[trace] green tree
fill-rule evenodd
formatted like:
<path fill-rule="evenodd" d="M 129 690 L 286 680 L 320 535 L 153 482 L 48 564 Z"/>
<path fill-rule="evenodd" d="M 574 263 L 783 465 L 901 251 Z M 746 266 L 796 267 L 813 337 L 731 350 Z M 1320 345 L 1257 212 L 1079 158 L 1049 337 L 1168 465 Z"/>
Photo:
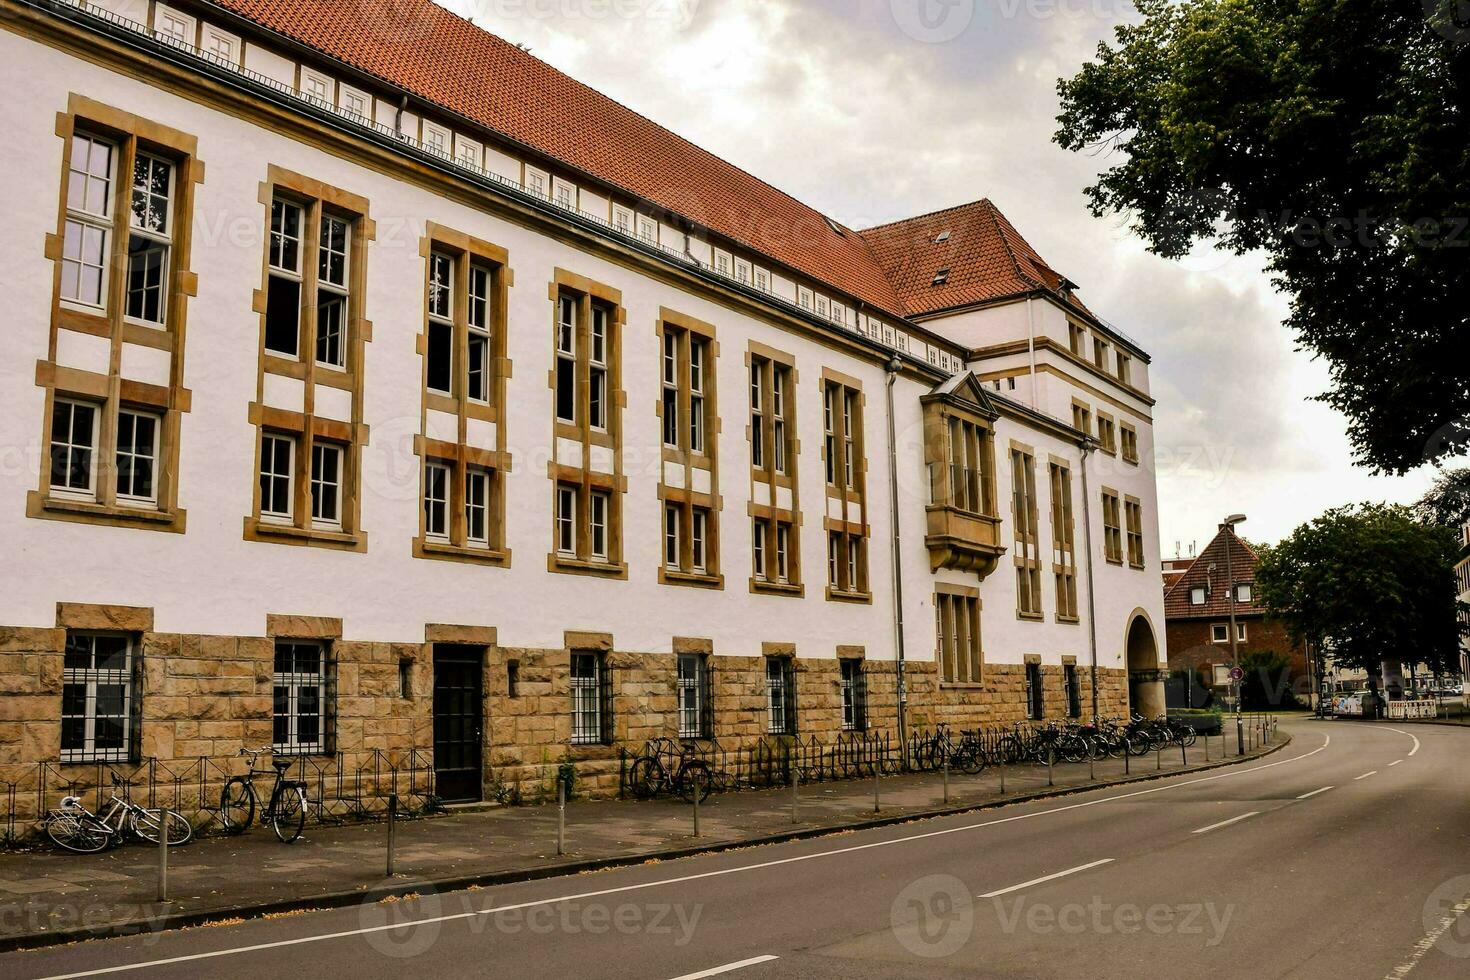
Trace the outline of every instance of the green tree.
<path fill-rule="evenodd" d="M 1458 532 L 1466 520 L 1470 518 L 1470 467 L 1440 470 L 1432 486 L 1416 505 L 1416 512 L 1422 521 L 1447 527 Z"/>
<path fill-rule="evenodd" d="M 1179 258 L 1201 241 L 1238 254 L 1262 252 L 1275 284 L 1292 299 L 1288 323 L 1304 348 L 1324 357 L 1333 385 L 1321 398 L 1346 414 L 1357 460 L 1379 470 L 1401 472 L 1454 453 L 1470 442 L 1470 373 L 1464 366 L 1470 335 L 1470 35 L 1462 0 L 1136 0 L 1142 20 L 1123 26 L 1073 78 L 1060 80 L 1059 145 L 1074 151 L 1114 150 L 1116 162 L 1087 191 L 1094 215 L 1125 214 L 1152 252 Z"/>
<path fill-rule="evenodd" d="M 1419 523 L 1409 509 L 1399 505 L 1366 504 L 1330 510 L 1298 529 L 1263 555 L 1254 579 L 1261 602 L 1287 625 L 1294 638 L 1319 645 L 1329 641 L 1340 664 L 1366 670 L 1374 677 L 1384 657 L 1424 663 L 1433 671 L 1457 666 L 1461 628 L 1457 615 L 1459 606 L 1453 568 L 1458 550 L 1454 535 L 1447 528 Z"/>

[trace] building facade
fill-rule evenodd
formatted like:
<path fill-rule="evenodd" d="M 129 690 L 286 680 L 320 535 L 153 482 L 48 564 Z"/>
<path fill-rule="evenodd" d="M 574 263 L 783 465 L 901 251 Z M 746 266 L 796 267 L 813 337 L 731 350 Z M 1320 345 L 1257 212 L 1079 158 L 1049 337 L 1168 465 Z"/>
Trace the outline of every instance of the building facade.
<path fill-rule="evenodd" d="M 1147 353 L 1091 312 L 988 200 L 861 232 L 819 214 L 425 0 L 359 3 L 3 0 L 3 74 L 16 93 L 11 219 L 0 245 L 14 283 L 0 444 L 14 448 L 0 484 L 0 526 L 11 554 L 0 614 L 0 765 L 227 761 L 248 745 L 313 756 L 416 752 L 434 761 L 442 796 L 466 800 L 570 758 L 597 789 L 617 779 L 617 750 L 660 736 L 742 741 L 808 735 L 1073 716 L 1162 708 L 1163 624 Z"/>

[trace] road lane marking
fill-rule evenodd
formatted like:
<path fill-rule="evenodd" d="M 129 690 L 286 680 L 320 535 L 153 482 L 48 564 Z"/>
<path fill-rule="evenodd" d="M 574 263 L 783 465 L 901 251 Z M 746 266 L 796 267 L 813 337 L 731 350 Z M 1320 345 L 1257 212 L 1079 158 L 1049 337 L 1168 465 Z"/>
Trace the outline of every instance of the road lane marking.
<path fill-rule="evenodd" d="M 1466 898 L 1448 909 L 1437 925 L 1415 944 L 1414 951 L 1406 961 L 1386 975 L 1384 980 L 1403 980 L 1438 943 L 1441 938 L 1470 909 L 1470 898 Z"/>
<path fill-rule="evenodd" d="M 1389 767 L 1397 766 L 1405 760 L 1400 759 L 1389 763 Z"/>
<path fill-rule="evenodd" d="M 1311 791 L 1301 795 L 1296 798 L 1298 800 L 1305 800 L 1335 788 L 1332 786 L 1326 786 L 1315 790 Z"/>
<path fill-rule="evenodd" d="M 1193 834 L 1201 834 L 1239 822 L 1255 815 L 1259 815 L 1260 811 L 1253 811 L 1192 831 Z"/>
<path fill-rule="evenodd" d="M 993 898 L 1064 877 L 1112 862 L 1116 859 L 1103 859 L 1052 874 L 1033 879 L 1025 882 L 979 895 L 980 898 Z"/>
<path fill-rule="evenodd" d="M 1354 781 L 1358 781 L 1369 777 L 1373 775 L 1377 774 L 1378 770 L 1373 770 L 1365 773 L 1357 777 L 1354 777 Z"/>
<path fill-rule="evenodd" d="M 134 971 L 174 964 L 287 947 L 491 915 L 544 905 L 552 905 L 759 870 L 898 844 L 929 839 L 1072 811 L 1253 773 L 1305 760 L 1325 751 L 1330 745 L 1331 737 L 1322 732 L 1325 744 L 1301 755 L 1248 768 L 1234 768 L 1215 774 L 1097 799 L 970 824 L 757 863 L 525 902 L 507 906 L 473 910 L 384 925 L 365 927 L 105 967 L 51 976 L 42 980 L 74 980 L 78 978 Z"/>
<path fill-rule="evenodd" d="M 682 975 L 672 980 L 699 980 L 736 971 L 748 967 L 775 960 L 780 957 L 768 954 L 749 958 L 715 967 L 703 971 Z"/>
<path fill-rule="evenodd" d="M 1410 732 L 1395 728 L 1385 726 L 1385 730 L 1396 732 L 1408 736 L 1413 742 L 1413 747 L 1407 755 L 1411 757 L 1419 751 L 1420 747 L 1420 740 Z"/>

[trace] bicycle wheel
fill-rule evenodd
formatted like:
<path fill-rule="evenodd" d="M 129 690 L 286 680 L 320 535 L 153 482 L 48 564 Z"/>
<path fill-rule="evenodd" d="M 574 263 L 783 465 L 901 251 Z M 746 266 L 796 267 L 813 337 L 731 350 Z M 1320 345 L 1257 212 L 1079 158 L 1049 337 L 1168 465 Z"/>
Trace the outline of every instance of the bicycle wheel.
<path fill-rule="evenodd" d="M 978 775 L 986 768 L 987 762 L 984 752 L 977 746 L 971 745 L 962 745 L 955 753 L 951 762 L 967 775 Z"/>
<path fill-rule="evenodd" d="M 699 759 L 684 764 L 680 769 L 677 780 L 677 789 L 680 796 L 685 802 L 693 803 L 696 793 L 700 802 L 704 802 L 708 797 L 712 788 L 712 774 L 708 765 Z"/>
<path fill-rule="evenodd" d="M 272 827 L 277 837 L 284 843 L 293 843 L 300 837 L 303 831 L 306 817 L 306 801 L 303 788 L 297 784 L 282 787 L 271 807 L 272 815 Z"/>
<path fill-rule="evenodd" d="M 1180 733 L 1183 746 L 1188 747 L 1194 745 L 1197 739 L 1197 731 L 1191 726 L 1181 729 Z"/>
<path fill-rule="evenodd" d="M 1058 751 L 1062 760 L 1071 763 L 1079 763 L 1088 757 L 1087 743 L 1080 737 L 1067 737 L 1059 741 Z"/>
<path fill-rule="evenodd" d="M 88 814 L 68 811 L 58 811 L 47 817 L 44 827 L 47 836 L 57 847 L 76 853 L 88 854 L 100 852 L 108 847 L 112 840 L 112 834 L 110 829 Z"/>
<path fill-rule="evenodd" d="M 235 776 L 228 781 L 221 792 L 219 811 L 222 828 L 227 834 L 236 835 L 244 832 L 253 821 L 255 813 L 255 799 L 248 782 L 244 776 Z"/>
<path fill-rule="evenodd" d="M 629 787 L 635 798 L 645 800 L 649 799 L 656 795 L 663 781 L 663 767 L 653 756 L 641 756 L 634 761 L 629 773 Z"/>
<path fill-rule="evenodd" d="M 166 823 L 169 847 L 180 846 L 189 842 L 193 836 L 193 828 L 188 819 L 176 811 L 144 808 L 129 814 L 128 829 L 136 837 L 155 846 L 160 842 L 160 825 Z"/>

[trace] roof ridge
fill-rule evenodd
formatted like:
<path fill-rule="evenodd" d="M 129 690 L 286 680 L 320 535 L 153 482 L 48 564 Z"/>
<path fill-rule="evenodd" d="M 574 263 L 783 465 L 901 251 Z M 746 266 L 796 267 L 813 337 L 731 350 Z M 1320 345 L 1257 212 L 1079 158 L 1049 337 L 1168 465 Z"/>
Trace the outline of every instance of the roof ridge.
<path fill-rule="evenodd" d="M 959 204 L 941 208 L 931 211 L 860 229 L 856 229 L 856 233 L 861 236 L 873 231 L 877 231 L 903 224 L 917 221 L 947 213 L 983 205 L 994 208 L 993 204 L 987 196 Z"/>
<path fill-rule="evenodd" d="M 1035 286 L 1045 288 L 1045 284 L 1032 275 L 1022 270 L 1015 253 L 1015 249 L 1005 231 L 1001 226 L 999 210 L 987 200 L 986 212 L 992 223 L 999 239 L 1016 272 L 1019 279 L 1030 282 Z"/>

